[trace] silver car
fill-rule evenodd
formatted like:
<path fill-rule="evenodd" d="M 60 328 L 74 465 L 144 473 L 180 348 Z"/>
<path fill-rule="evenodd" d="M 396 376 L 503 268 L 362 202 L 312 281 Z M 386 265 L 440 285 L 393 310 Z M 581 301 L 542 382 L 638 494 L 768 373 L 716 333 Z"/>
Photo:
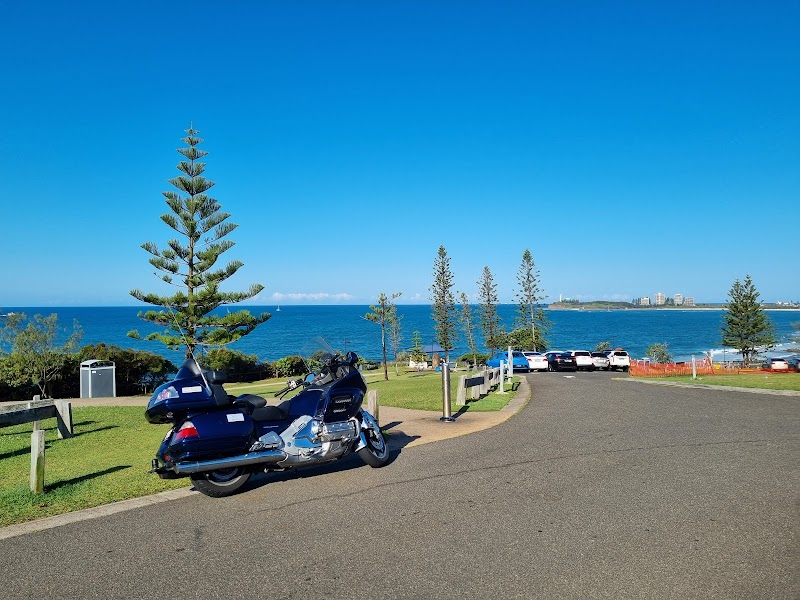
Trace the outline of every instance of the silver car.
<path fill-rule="evenodd" d="M 603 352 L 592 352 L 591 357 L 593 362 L 593 366 L 595 369 L 608 370 L 609 368 L 609 363 L 608 356 Z"/>

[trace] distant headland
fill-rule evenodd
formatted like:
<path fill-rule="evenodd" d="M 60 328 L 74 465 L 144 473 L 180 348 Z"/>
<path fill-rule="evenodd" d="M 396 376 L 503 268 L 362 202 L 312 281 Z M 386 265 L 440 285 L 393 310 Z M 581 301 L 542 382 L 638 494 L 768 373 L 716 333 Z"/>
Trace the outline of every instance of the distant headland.
<path fill-rule="evenodd" d="M 664 304 L 660 305 L 639 305 L 628 302 L 614 301 L 595 301 L 583 302 L 576 300 L 563 300 L 549 304 L 548 308 L 552 310 L 722 310 L 727 306 L 723 303 L 702 303 L 687 305 Z M 763 303 L 762 308 L 766 310 L 800 310 L 800 304 L 790 303 Z"/>

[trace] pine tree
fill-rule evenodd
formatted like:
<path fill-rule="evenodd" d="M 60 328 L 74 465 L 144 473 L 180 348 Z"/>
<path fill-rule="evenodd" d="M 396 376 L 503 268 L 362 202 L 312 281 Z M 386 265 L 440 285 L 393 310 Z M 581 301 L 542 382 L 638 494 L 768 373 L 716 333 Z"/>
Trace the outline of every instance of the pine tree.
<path fill-rule="evenodd" d="M 518 307 L 518 321 L 520 326 L 528 328 L 530 332 L 532 349 L 536 351 L 541 347 L 547 347 L 542 336 L 547 327 L 547 321 L 543 309 L 537 305 L 546 297 L 539 285 L 539 274 L 529 250 L 527 248 L 523 254 L 520 266 L 517 275 L 519 290 L 516 294 L 519 302 Z"/>
<path fill-rule="evenodd" d="M 215 183 L 202 177 L 206 164 L 198 161 L 208 153 L 196 147 L 204 140 L 197 137 L 198 132 L 191 125 L 182 141 L 189 147 L 177 149 L 185 158 L 176 167 L 183 174 L 167 181 L 179 190 L 163 192 L 169 212 L 161 216 L 161 220 L 178 235 L 161 248 L 151 241 L 140 246 L 151 255 L 149 262 L 161 275 L 159 279 L 179 289 L 172 295 L 161 295 L 133 289 L 130 293 L 135 299 L 163 308 L 138 314 L 144 320 L 164 329 L 160 332 L 151 333 L 144 339 L 160 341 L 173 350 L 185 344 L 187 358 L 192 356 L 196 346 L 221 346 L 242 338 L 271 317 L 267 312 L 256 316 L 246 310 L 220 315 L 211 314 L 217 307 L 236 303 L 252 298 L 264 289 L 260 284 L 253 285 L 246 292 L 224 292 L 219 289 L 220 284 L 231 277 L 244 265 L 235 259 L 223 267 L 217 267 L 217 262 L 222 254 L 234 246 L 234 242 L 223 239 L 238 226 L 227 221 L 231 214 L 221 211 L 221 205 L 206 193 Z M 139 332 L 134 330 L 128 333 L 130 337 L 139 338 Z"/>
<path fill-rule="evenodd" d="M 410 353 L 411 360 L 417 363 L 426 362 L 428 357 L 425 352 L 422 343 L 420 331 L 414 330 L 412 337 L 412 347 Z"/>
<path fill-rule="evenodd" d="M 455 300 L 453 292 L 453 275 L 450 269 L 450 261 L 444 246 L 440 246 L 434 265 L 434 281 L 430 289 L 432 296 L 432 317 L 436 324 L 435 328 L 438 343 L 445 352 L 445 361 L 449 363 L 449 351 L 454 348 L 456 338 L 455 317 Z"/>
<path fill-rule="evenodd" d="M 381 328 L 382 358 L 383 362 L 385 380 L 389 380 L 388 375 L 388 371 L 386 349 L 386 334 L 387 330 L 396 319 L 396 307 L 392 301 L 401 295 L 400 292 L 392 294 L 391 298 L 387 297 L 385 293 L 381 292 L 378 299 L 378 304 L 369 306 L 372 312 L 366 314 L 365 318 L 370 321 L 379 324 Z"/>
<path fill-rule="evenodd" d="M 477 365 L 477 347 L 474 332 L 474 326 L 471 307 L 466 293 L 462 292 L 460 293 L 461 309 L 461 314 L 460 318 L 467 342 L 473 357 L 472 365 Z"/>
<path fill-rule="evenodd" d="M 390 341 L 393 351 L 396 376 L 399 376 L 398 361 L 398 354 L 400 349 L 400 345 L 402 341 L 402 323 L 403 315 L 397 313 L 395 305 L 395 311 L 392 320 L 389 325 L 389 333 Z"/>
<path fill-rule="evenodd" d="M 488 266 L 485 266 L 478 282 L 479 289 L 478 294 L 480 306 L 480 322 L 485 344 L 491 355 L 498 346 L 499 340 L 502 330 L 497 309 L 498 302 L 497 287 L 493 280 L 493 276 Z"/>
<path fill-rule="evenodd" d="M 771 349 L 776 343 L 774 326 L 758 300 L 759 295 L 748 273 L 743 283 L 736 279 L 728 294 L 731 299 L 726 304 L 726 311 L 722 328 L 722 345 L 735 348 L 741 352 L 744 365 L 748 364 L 759 349 Z"/>

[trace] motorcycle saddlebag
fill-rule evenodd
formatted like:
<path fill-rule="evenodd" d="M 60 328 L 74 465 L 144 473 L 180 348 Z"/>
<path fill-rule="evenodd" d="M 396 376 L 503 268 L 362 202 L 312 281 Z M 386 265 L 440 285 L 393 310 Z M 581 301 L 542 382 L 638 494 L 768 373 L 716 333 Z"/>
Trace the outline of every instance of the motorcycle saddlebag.
<path fill-rule="evenodd" d="M 174 461 L 193 460 L 199 460 L 246 453 L 256 438 L 255 426 L 251 417 L 238 410 L 231 409 L 220 411 L 191 415 L 190 420 L 197 432 L 197 436 L 186 437 L 176 443 L 169 446 L 168 453 L 172 456 Z"/>

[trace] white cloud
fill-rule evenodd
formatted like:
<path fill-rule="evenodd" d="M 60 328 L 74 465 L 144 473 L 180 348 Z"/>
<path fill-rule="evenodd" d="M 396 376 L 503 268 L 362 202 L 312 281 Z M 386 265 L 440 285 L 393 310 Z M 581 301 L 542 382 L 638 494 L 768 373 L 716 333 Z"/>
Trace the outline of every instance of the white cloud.
<path fill-rule="evenodd" d="M 318 302 L 322 301 L 347 302 L 355 298 L 351 294 L 345 293 L 338 293 L 334 294 L 326 293 L 288 293 L 274 292 L 271 297 L 276 302 L 286 301 L 295 302 Z"/>

